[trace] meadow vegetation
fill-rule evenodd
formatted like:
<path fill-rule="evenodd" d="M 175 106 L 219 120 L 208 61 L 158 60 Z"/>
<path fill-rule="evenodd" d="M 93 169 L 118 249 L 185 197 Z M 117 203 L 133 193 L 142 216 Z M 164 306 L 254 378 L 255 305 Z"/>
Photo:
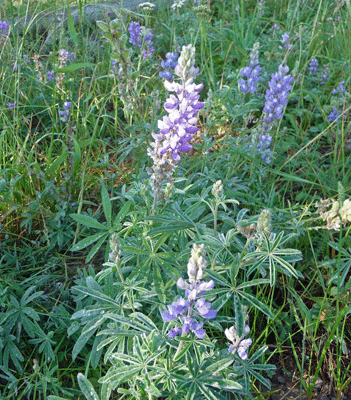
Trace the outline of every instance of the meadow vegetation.
<path fill-rule="evenodd" d="M 351 381 L 351 242 L 350 238 L 351 206 L 351 77 L 351 4 L 349 0 L 220 0 L 212 1 L 176 0 L 169 5 L 144 3 L 138 8 L 106 12 L 99 22 L 75 24 L 68 10 L 66 23 L 55 20 L 50 30 L 29 22 L 41 12 L 76 5 L 81 12 L 90 2 L 23 1 L 4 0 L 0 6 L 0 399 L 45 400 L 82 399 L 97 400 L 120 399 L 271 399 L 276 391 L 271 385 L 278 370 L 298 383 L 300 398 L 318 399 L 321 380 L 335 399 L 346 399 Z M 291 376 L 284 366 L 288 357 L 294 366 Z"/>

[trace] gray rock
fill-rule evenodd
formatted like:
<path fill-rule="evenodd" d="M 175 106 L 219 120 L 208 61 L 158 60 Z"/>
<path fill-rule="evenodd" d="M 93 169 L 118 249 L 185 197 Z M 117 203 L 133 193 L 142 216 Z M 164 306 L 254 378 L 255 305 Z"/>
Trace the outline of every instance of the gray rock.
<path fill-rule="evenodd" d="M 122 9 L 130 11 L 137 11 L 140 4 L 146 1 L 144 0 L 119 0 L 121 1 L 99 2 L 92 3 L 82 7 L 82 9 L 76 6 L 69 7 L 74 24 L 95 24 L 97 20 L 102 19 L 109 13 L 112 18 L 116 18 L 118 12 Z M 42 33 L 56 29 L 68 23 L 68 13 L 67 8 L 62 8 L 57 10 L 49 12 L 44 12 L 28 16 L 18 20 L 15 24 L 14 29 L 21 32 L 26 31 L 35 31 Z M 157 8 L 160 7 L 168 7 L 174 0 L 154 0 L 153 2 Z M 7 22 L 11 25 L 13 21 L 10 20 Z"/>

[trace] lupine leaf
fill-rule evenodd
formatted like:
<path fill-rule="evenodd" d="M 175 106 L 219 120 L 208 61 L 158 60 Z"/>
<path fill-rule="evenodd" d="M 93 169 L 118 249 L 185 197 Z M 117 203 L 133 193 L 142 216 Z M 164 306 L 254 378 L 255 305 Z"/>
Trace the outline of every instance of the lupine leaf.
<path fill-rule="evenodd" d="M 89 216 L 85 215 L 77 214 L 70 214 L 70 217 L 76 221 L 76 222 L 88 227 L 103 230 L 107 230 L 107 227 L 104 225 L 100 223 L 93 218 Z"/>
<path fill-rule="evenodd" d="M 103 208 L 104 213 L 107 223 L 108 227 L 111 228 L 112 226 L 112 210 L 110 197 L 107 189 L 103 181 L 101 180 L 100 179 L 101 187 L 101 197 Z"/>
<path fill-rule="evenodd" d="M 90 381 L 81 373 L 78 373 L 77 378 L 79 386 L 82 392 L 86 398 L 88 400 L 99 400 L 99 397 Z"/>

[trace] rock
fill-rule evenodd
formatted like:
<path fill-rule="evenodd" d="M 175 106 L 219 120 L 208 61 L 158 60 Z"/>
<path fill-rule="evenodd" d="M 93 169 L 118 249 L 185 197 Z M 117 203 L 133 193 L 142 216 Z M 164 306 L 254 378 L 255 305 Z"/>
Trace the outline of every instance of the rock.
<path fill-rule="evenodd" d="M 95 24 L 97 20 L 102 19 L 109 13 L 111 18 L 116 18 L 118 11 L 122 9 L 130 11 L 137 11 L 139 4 L 146 2 L 143 0 L 123 0 L 119 1 L 115 1 L 94 3 L 83 6 L 81 10 L 76 6 L 69 7 L 74 24 Z M 60 28 L 60 26 L 68 24 L 68 13 L 67 8 L 62 8 L 51 12 L 44 12 L 34 15 L 27 16 L 18 20 L 15 24 L 14 29 L 20 31 L 36 31 L 41 34 L 47 31 Z M 154 3 L 156 7 L 168 7 L 174 0 L 155 0 Z M 11 25 L 13 21 L 9 20 L 8 23 Z"/>

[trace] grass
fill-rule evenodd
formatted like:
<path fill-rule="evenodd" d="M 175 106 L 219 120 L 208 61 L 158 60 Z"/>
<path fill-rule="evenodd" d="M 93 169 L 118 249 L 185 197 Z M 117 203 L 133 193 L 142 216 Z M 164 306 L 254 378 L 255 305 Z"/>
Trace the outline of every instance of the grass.
<path fill-rule="evenodd" d="M 262 383 L 274 374 L 268 363 L 274 363 L 281 369 L 287 351 L 296 365 L 301 391 L 310 399 L 318 393 L 315 387 L 318 377 L 332 386 L 335 398 L 341 399 L 350 383 L 350 206 L 350 76 L 351 8 L 348 1 L 217 1 L 197 12 L 190 1 L 176 11 L 162 7 L 151 12 L 122 10 L 110 26 L 111 16 L 107 12 L 102 24 L 73 24 L 72 19 L 48 33 L 35 29 L 15 29 L 12 25 L 19 19 L 58 9 L 58 2 L 7 1 L 0 4 L 0 19 L 10 22 L 9 35 L 0 35 L 0 145 L 0 299 L 0 398 L 9 399 L 99 398 L 108 399 L 109 384 L 115 384 L 110 398 L 186 398 L 185 383 L 195 398 L 246 398 L 250 390 L 256 399 L 270 398 Z M 170 198 L 164 190 L 155 210 L 148 168 L 153 167 L 148 152 L 168 94 L 158 73 L 167 52 L 177 52 L 190 43 L 196 48 L 197 84 L 203 82 L 200 100 L 206 104 L 199 114 L 192 151 L 182 154 L 174 174 L 175 182 Z M 180 341 L 167 339 L 168 326 L 159 314 L 183 292 L 175 285 L 180 276 L 185 280 L 192 244 L 205 244 L 208 264 L 203 279 L 213 279 L 217 286 L 204 296 L 218 312 L 216 320 L 205 322 L 206 336 L 203 343 L 193 335 Z M 271 128 L 273 161 L 265 163 L 256 149 L 268 82 L 281 63 L 288 65 L 294 81 L 283 116 Z M 244 361 L 236 354 L 228 378 L 242 385 L 219 394 L 209 382 L 215 376 L 207 360 L 226 362 L 228 344 L 223 330 L 235 325 L 239 331 L 247 323 L 250 327 L 250 357 L 264 366 L 234 379 Z M 260 80 L 255 94 L 242 94 L 238 83 L 241 69 L 249 65 L 253 43 L 259 42 Z M 132 20 L 154 30 L 152 58 L 143 59 L 139 49 L 129 43 L 128 25 Z M 145 367 L 131 377 L 113 378 L 121 368 L 129 368 L 132 357 Z M 152 372 L 156 365 L 163 374 L 175 377 L 160 383 Z M 67 122 L 58 112 L 68 100 L 71 104 Z M 224 190 L 216 197 L 211 190 L 220 179 Z M 318 73 L 310 73 L 310 61 L 318 59 Z M 167 342 L 167 346 L 152 365 L 153 354 Z M 69 58 L 63 64 L 58 50 L 67 49 Z M 120 60 L 123 69 L 113 69 L 111 57 Z M 114 246 L 122 252 L 112 261 L 109 257 Z M 345 92 L 332 93 L 343 80 Z M 315 203 L 328 199 L 324 208 L 316 209 Z M 340 118 L 333 121 L 329 116 L 335 108 Z M 185 385 L 173 386 L 182 375 Z M 54 71 L 55 80 L 48 79 L 47 71 Z M 289 35 L 288 43 L 281 42 L 284 33 Z M 90 3 L 77 2 L 80 8 Z M 198 371 L 207 371 L 206 379 Z M 199 378 L 199 387 L 191 382 Z"/>

